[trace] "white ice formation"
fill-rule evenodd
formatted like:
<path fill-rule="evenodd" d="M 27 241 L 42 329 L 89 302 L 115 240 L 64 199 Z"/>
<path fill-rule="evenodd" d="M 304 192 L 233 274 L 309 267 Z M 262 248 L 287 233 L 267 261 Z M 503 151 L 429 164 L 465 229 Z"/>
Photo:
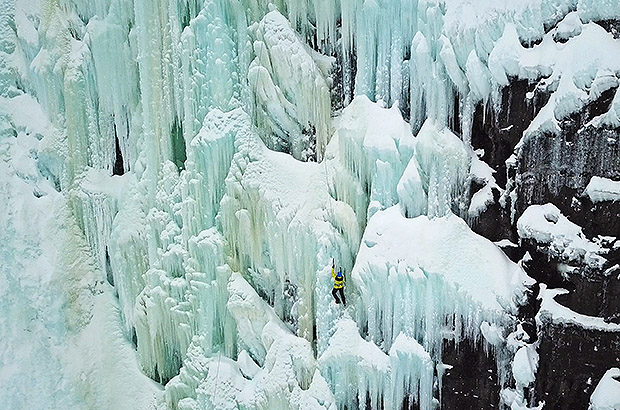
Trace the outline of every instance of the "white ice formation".
<path fill-rule="evenodd" d="M 40 403 L 76 408 L 88 397 L 85 408 L 232 409 L 339 409 L 359 405 L 397 407 L 409 399 L 428 410 L 440 399 L 443 342 L 468 341 L 503 359 L 511 353 L 505 337 L 515 329 L 515 313 L 530 279 L 492 243 L 471 231 L 461 216 L 475 217 L 488 204 L 494 177 L 470 149 L 471 123 L 476 104 L 495 105 L 510 77 L 539 81 L 552 95 L 529 131 L 553 131 L 557 121 L 618 84 L 609 73 L 620 68 L 619 42 L 589 21 L 620 17 L 614 0 L 529 0 L 521 2 L 310 0 L 161 0 L 3 0 L 0 5 L 0 153 L 3 157 L 0 199 L 5 211 L 0 229 L 3 267 L 0 330 L 15 347 L 28 337 L 4 318 L 63 310 L 68 317 L 51 314 L 41 336 L 28 351 L 1 350 L 0 364 L 16 371 L 7 401 L 12 409 L 24 406 L 22 391 L 38 391 Z M 345 312 L 331 300 L 331 257 L 348 273 L 348 306 Z M 4 302 L 5 289 L 26 293 L 51 284 L 41 298 Z M 574 72 L 574 58 L 594 39 L 600 46 L 587 50 L 592 62 L 586 72 Z M 595 120 L 607 124 L 620 124 L 620 97 L 617 93 L 608 112 Z M 486 188 L 469 203 L 465 194 L 470 178 L 482 180 Z M 572 230 L 562 250 L 589 251 Z M 510 384 L 509 369 L 498 359 L 500 385 Z M 46 371 L 30 381 L 23 375 L 39 363 Z M 516 380 L 525 385 L 531 374 L 518 366 Z M 18 369 L 13 358 L 30 357 L 27 367 Z M 73 356 L 85 357 L 81 363 L 65 363 Z M 552 34 L 544 30 L 562 21 Z"/>

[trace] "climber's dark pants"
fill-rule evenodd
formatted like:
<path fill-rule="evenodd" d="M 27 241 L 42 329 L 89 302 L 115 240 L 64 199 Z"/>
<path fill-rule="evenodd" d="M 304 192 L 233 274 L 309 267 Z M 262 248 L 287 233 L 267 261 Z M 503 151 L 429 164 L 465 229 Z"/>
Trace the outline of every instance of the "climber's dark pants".
<path fill-rule="evenodd" d="M 332 294 L 337 304 L 342 303 L 346 306 L 346 301 L 343 288 L 335 288 L 332 290 Z M 338 298 L 338 293 L 340 296 L 340 298 Z"/>

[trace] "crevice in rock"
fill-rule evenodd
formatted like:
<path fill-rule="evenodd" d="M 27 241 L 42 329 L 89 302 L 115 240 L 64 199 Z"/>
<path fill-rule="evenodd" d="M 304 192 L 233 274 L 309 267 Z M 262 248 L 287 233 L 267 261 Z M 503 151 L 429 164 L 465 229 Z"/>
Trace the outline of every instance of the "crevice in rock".
<path fill-rule="evenodd" d="M 120 148 L 120 145 L 117 133 L 116 125 L 114 125 L 115 141 L 115 161 L 113 167 L 113 175 L 124 175 L 125 171 L 124 166 L 122 152 Z"/>

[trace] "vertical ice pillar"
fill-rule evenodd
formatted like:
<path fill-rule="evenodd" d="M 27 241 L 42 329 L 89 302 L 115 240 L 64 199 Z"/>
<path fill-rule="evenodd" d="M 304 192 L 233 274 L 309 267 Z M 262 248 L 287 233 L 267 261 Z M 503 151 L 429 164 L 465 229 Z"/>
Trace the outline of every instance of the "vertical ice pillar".
<path fill-rule="evenodd" d="M 461 195 L 465 188 L 464 182 L 469 172 L 470 157 L 463 142 L 446 127 L 441 127 L 429 118 L 424 124 L 416 139 L 416 149 L 414 159 L 417 164 L 419 174 L 428 202 L 426 207 L 428 216 L 443 216 L 451 212 L 459 213 L 464 210 Z"/>
<path fill-rule="evenodd" d="M 416 340 L 401 333 L 396 338 L 389 352 L 391 371 L 391 378 L 392 384 L 391 388 L 392 396 L 387 395 L 387 403 L 386 408 L 396 408 L 401 407 L 406 397 L 412 397 L 421 410 L 430 410 L 434 408 L 433 395 L 434 362 L 429 354 Z"/>
<path fill-rule="evenodd" d="M 417 26 L 417 15 L 418 5 L 411 2 L 399 2 L 380 0 L 360 2 L 347 2 L 341 6 L 343 26 L 342 33 L 343 39 L 344 55 L 348 57 L 351 47 L 354 47 L 357 60 L 355 86 L 355 95 L 367 95 L 373 101 L 383 101 L 390 106 L 398 100 L 404 112 L 408 112 L 409 88 L 409 47 L 414 30 Z M 345 71 L 349 68 L 345 61 Z M 391 24 L 384 24 L 387 20 Z"/>
<path fill-rule="evenodd" d="M 130 32 L 128 27 L 132 24 L 133 10 L 128 10 L 115 1 L 108 15 L 103 18 L 92 18 L 87 24 L 88 41 L 92 54 L 93 66 L 96 82 L 98 86 L 97 90 L 100 134 L 106 140 L 108 145 L 113 147 L 118 143 L 124 172 L 131 169 L 137 157 L 136 133 L 132 126 L 140 117 L 137 115 L 140 89 L 137 63 L 130 44 L 131 40 Z M 106 164 L 106 168 L 111 171 L 115 157 L 110 164 Z"/>
<path fill-rule="evenodd" d="M 172 147 L 170 135 L 175 117 L 174 93 L 179 85 L 173 75 L 174 71 L 172 67 L 180 62 L 175 60 L 178 56 L 173 54 L 172 43 L 179 40 L 172 37 L 171 25 L 179 21 L 169 21 L 170 11 L 174 12 L 178 8 L 169 8 L 166 3 L 154 3 L 144 0 L 136 0 L 134 4 L 135 22 L 134 30 L 136 38 L 142 112 L 142 130 L 144 134 L 144 148 L 146 152 L 146 164 L 152 175 L 151 180 L 151 192 L 154 192 L 156 175 L 161 168 L 163 160 L 172 159 Z"/>
<path fill-rule="evenodd" d="M 112 227 L 109 244 L 109 253 L 114 285 L 117 291 L 128 339 L 133 336 L 135 324 L 135 305 L 136 299 L 145 286 L 145 274 L 149 268 L 146 219 L 143 209 L 144 205 L 142 197 L 136 183 L 127 187 L 125 197 L 115 218 Z"/>
<path fill-rule="evenodd" d="M 191 271 L 187 276 L 189 283 L 190 291 L 187 296 L 191 306 L 195 334 L 202 336 L 202 349 L 209 353 L 214 352 L 219 347 L 227 356 L 232 357 L 237 353 L 235 337 L 236 333 L 235 325 L 226 307 L 229 296 L 227 287 L 231 274 L 231 270 L 225 263 L 225 241 L 218 229 L 213 228 L 202 231 L 198 236 L 191 238 L 188 244 L 189 258 L 188 264 Z"/>
<path fill-rule="evenodd" d="M 371 205 L 368 210 L 368 215 L 372 214 L 377 208 L 386 208 L 398 202 L 397 189 L 397 184 L 403 172 L 413 153 L 415 143 L 408 124 L 403 120 L 397 107 L 386 109 L 375 103 L 371 102 L 366 96 L 357 96 L 347 108 L 343 111 L 336 134 L 338 138 L 340 161 L 353 177 L 357 179 L 368 195 L 367 199 L 371 201 Z"/>
<path fill-rule="evenodd" d="M 217 109 L 213 109 L 205 118 L 204 124 L 200 131 L 189 144 L 187 167 L 187 172 L 183 174 L 184 182 L 182 189 L 183 205 L 184 234 L 187 239 L 198 234 L 201 230 L 215 226 L 215 217 L 219 210 L 219 204 L 225 190 L 225 179 L 229 171 L 232 159 L 235 152 L 235 139 L 239 130 L 235 121 L 229 118 L 242 114 L 240 109 L 232 111 L 233 114 L 228 115 Z"/>
<path fill-rule="evenodd" d="M 99 103 L 98 89 L 90 50 L 84 28 L 80 26 L 70 29 L 68 20 L 72 17 L 65 14 L 56 6 L 50 6 L 49 13 L 41 24 L 42 47 L 31 64 L 36 83 L 42 91 L 39 97 L 49 113 L 53 122 L 59 123 L 66 128 L 68 151 L 66 155 L 66 178 L 61 178 L 64 187 L 70 186 L 74 178 L 90 166 L 103 169 L 111 170 L 114 153 L 114 141 L 102 136 L 100 132 L 98 107 Z M 80 39 L 83 34 L 86 39 Z"/>

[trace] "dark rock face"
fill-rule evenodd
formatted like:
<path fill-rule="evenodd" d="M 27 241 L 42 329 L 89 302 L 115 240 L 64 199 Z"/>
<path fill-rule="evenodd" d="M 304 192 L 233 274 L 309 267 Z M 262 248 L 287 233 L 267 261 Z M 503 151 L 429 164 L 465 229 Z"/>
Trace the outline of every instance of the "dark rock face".
<path fill-rule="evenodd" d="M 556 297 L 556 301 L 567 307 L 579 313 L 591 316 L 597 316 L 617 323 L 620 322 L 620 282 L 617 278 L 617 274 L 608 276 L 598 275 L 589 275 L 581 277 L 576 275 L 571 276 L 569 280 L 575 291 Z M 620 341 L 620 335 L 616 338 Z"/>
<path fill-rule="evenodd" d="M 123 175 L 125 172 L 123 164 L 122 152 L 121 151 L 119 141 L 117 137 L 115 139 L 115 161 L 113 167 L 113 175 Z"/>
<path fill-rule="evenodd" d="M 497 107 L 486 107 L 481 104 L 477 105 L 473 119 L 471 143 L 474 149 L 484 149 L 484 154 L 481 159 L 497 171 L 495 175 L 498 185 L 506 187 L 506 167 L 505 162 L 513 153 L 515 147 L 520 140 L 524 132 L 536 115 L 548 100 L 548 95 L 537 93 L 535 98 L 528 99 L 528 93 L 532 93 L 535 89 L 536 83 L 531 83 L 526 80 L 513 80 L 509 86 L 504 88 L 502 92 L 501 104 Z"/>
<path fill-rule="evenodd" d="M 506 167 L 506 160 L 512 155 L 524 132 L 541 108 L 548 100 L 548 95 L 537 93 L 535 85 L 524 80 L 514 80 L 502 92 L 501 106 L 494 109 L 476 108 L 472 130 L 472 145 L 474 149 L 484 149 L 482 160 L 496 170 L 495 176 L 499 186 L 508 190 L 505 196 L 495 195 L 495 201 L 477 218 L 469 222 L 474 231 L 492 240 L 508 239 L 519 245 L 502 248 L 514 262 L 529 254 L 522 264 L 529 276 L 551 288 L 566 288 L 570 293 L 557 296 L 556 301 L 576 312 L 620 323 L 620 268 L 615 272 L 613 267 L 620 262 L 620 249 L 611 240 L 599 242 L 609 250 L 604 257 L 609 261 L 600 269 L 561 259 L 551 249 L 531 241 L 518 241 L 515 223 L 526 208 L 534 204 L 553 203 L 573 222 L 582 227 L 585 236 L 591 240 L 599 240 L 602 235 L 620 237 L 620 201 L 593 202 L 583 192 L 593 175 L 620 181 L 620 129 L 596 128 L 589 123 L 592 119 L 608 111 L 617 89 L 607 90 L 577 113 L 561 121 L 559 135 L 535 134 L 523 139 L 513 167 Z M 553 323 L 550 317 L 543 314 L 536 323 L 533 319 L 539 309 L 538 286 L 535 286 L 518 319 L 530 337 L 530 342 L 539 341 L 540 364 L 532 390 L 531 405 L 545 400 L 545 409 L 586 409 L 594 388 L 607 369 L 620 365 L 620 332 L 608 332 L 583 328 L 578 326 Z M 463 375 L 456 365 L 451 374 L 444 378 L 444 394 L 441 405 L 447 408 L 492 408 L 493 400 L 483 403 L 469 402 L 470 398 L 456 394 L 466 383 L 472 393 L 477 388 L 476 382 L 460 378 L 481 378 L 477 370 Z M 598 22 L 616 37 L 620 36 L 620 21 Z M 468 354 L 481 356 L 464 360 L 484 362 L 483 353 L 473 351 Z M 473 184 L 470 190 L 471 195 L 479 188 Z M 485 394 L 498 394 L 484 387 Z M 450 380 L 451 375 L 459 381 Z M 473 363 L 464 366 L 476 367 Z"/>
<path fill-rule="evenodd" d="M 496 361 L 492 354 L 486 354 L 480 344 L 475 345 L 468 341 L 464 341 L 457 345 L 452 341 L 445 341 L 443 348 L 443 362 L 454 367 L 446 369 L 442 379 L 441 408 L 445 410 L 480 409 L 499 409 L 499 386 L 497 382 L 497 369 Z"/>
<path fill-rule="evenodd" d="M 603 93 L 599 99 L 589 104 L 580 112 L 562 121 L 561 125 L 562 131 L 560 135 L 536 134 L 524 139 L 518 158 L 516 185 L 517 194 L 516 211 L 519 216 L 530 204 L 554 203 L 564 214 L 575 217 L 576 212 L 573 206 L 573 198 L 579 198 L 593 175 L 620 180 L 620 130 L 596 128 L 586 124 L 593 118 L 608 111 L 616 90 L 612 89 Z M 590 229 L 587 217 L 581 217 L 584 229 Z"/>
<path fill-rule="evenodd" d="M 511 84 L 503 89 L 500 105 L 492 107 L 486 107 L 482 104 L 478 104 L 475 111 L 472 126 L 471 144 L 474 149 L 484 149 L 484 155 L 480 158 L 496 171 L 494 175 L 499 186 L 506 189 L 510 177 L 506 162 L 514 152 L 515 147 L 521 139 L 524 132 L 543 106 L 547 103 L 549 95 L 536 92 L 536 84 L 527 80 L 514 79 Z M 503 205 L 499 201 L 499 192 L 494 193 L 495 201 L 477 218 L 470 223 L 473 231 L 495 241 L 506 239 L 517 242 L 516 230 L 511 220 L 511 199 L 505 196 Z"/>
<path fill-rule="evenodd" d="M 577 326 L 566 324 L 559 325 L 551 322 L 548 317 L 541 316 L 540 332 L 539 365 L 536 381 L 535 391 L 536 399 L 545 401 L 545 409 L 587 409 L 590 397 L 606 370 L 620 364 L 620 338 L 618 334 L 593 330 L 585 330 Z"/>
<path fill-rule="evenodd" d="M 592 238 L 598 235 L 609 236 L 618 236 L 620 232 L 620 201 L 608 201 L 592 203 L 588 196 L 582 195 L 576 196 L 576 200 L 571 203 L 570 209 L 567 209 L 566 215 L 571 221 L 584 228 L 584 233 L 587 237 Z"/>

